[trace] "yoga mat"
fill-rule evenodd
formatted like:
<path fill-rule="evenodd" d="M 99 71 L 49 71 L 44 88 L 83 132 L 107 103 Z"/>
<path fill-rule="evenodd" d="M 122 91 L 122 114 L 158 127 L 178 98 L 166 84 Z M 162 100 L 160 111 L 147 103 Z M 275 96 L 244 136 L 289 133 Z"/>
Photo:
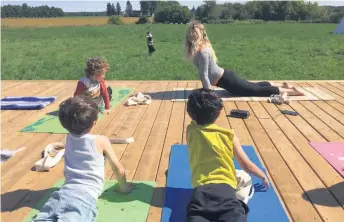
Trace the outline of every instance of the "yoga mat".
<path fill-rule="evenodd" d="M 318 88 L 314 87 L 296 87 L 297 89 L 305 94 L 305 96 L 292 96 L 291 95 L 290 100 L 295 101 L 307 101 L 328 100 L 335 100 L 335 98 Z M 220 88 L 216 88 L 214 89 L 217 94 L 217 95 L 221 97 L 223 101 L 267 101 L 269 97 L 241 97 L 233 95 L 228 95 L 230 94 L 226 91 Z M 185 96 L 186 95 L 190 94 L 193 89 L 191 88 L 174 88 L 173 91 L 176 92 L 185 92 Z M 187 98 L 172 98 L 173 103 L 174 102 L 184 102 L 188 100 Z M 176 95 L 177 93 L 173 94 Z"/>
<path fill-rule="evenodd" d="M 59 121 L 58 116 L 58 111 L 54 111 L 45 115 L 44 117 L 38 120 L 32 124 L 24 128 L 19 132 L 25 132 L 44 133 L 68 134 L 67 130 L 63 128 Z M 117 105 L 124 99 L 132 92 L 132 88 L 113 88 L 112 99 L 110 102 L 111 104 L 111 108 L 115 107 Z M 102 119 L 104 115 L 100 114 L 99 113 L 98 119 Z"/>
<path fill-rule="evenodd" d="M 162 216 L 162 222 L 185 222 L 186 214 L 186 208 L 192 195 L 191 176 L 189 165 L 187 145 L 173 145 L 171 149 L 167 180 L 165 200 Z M 261 180 L 252 175 L 252 180 L 254 185 L 255 191 L 253 198 L 248 203 L 250 210 L 248 216 L 248 222 L 288 222 L 289 220 L 275 191 L 272 185 L 267 191 L 260 185 Z M 253 162 L 261 169 L 266 172 L 265 168 L 261 164 L 252 146 L 243 146 L 243 149 L 250 159 Z M 240 168 L 236 160 L 235 163 L 235 167 L 240 170 Z"/>
<path fill-rule="evenodd" d="M 111 222 L 115 221 L 126 222 L 146 222 L 154 190 L 155 185 L 155 181 L 133 181 L 136 185 L 136 189 L 132 191 L 132 193 L 125 195 L 118 194 L 114 191 L 117 181 L 109 180 L 105 181 L 103 194 L 99 198 L 97 202 L 98 215 L 97 216 L 96 222 Z M 39 209 L 41 209 L 46 201 L 50 198 L 51 193 L 55 191 L 63 185 L 65 179 L 61 179 L 52 187 L 51 191 L 46 194 L 38 203 L 36 207 L 28 214 L 22 222 L 29 222 L 32 217 L 39 213 Z"/>
<path fill-rule="evenodd" d="M 6 97 L 0 100 L 1 111 L 2 110 L 39 110 L 44 108 L 55 101 L 57 97 L 51 96 L 53 97 Z"/>
<path fill-rule="evenodd" d="M 318 151 L 318 152 L 323 158 L 327 160 L 327 161 L 332 167 L 336 169 L 338 173 L 342 175 L 344 178 L 344 143 L 338 142 L 310 142 L 310 144 L 314 149 Z"/>

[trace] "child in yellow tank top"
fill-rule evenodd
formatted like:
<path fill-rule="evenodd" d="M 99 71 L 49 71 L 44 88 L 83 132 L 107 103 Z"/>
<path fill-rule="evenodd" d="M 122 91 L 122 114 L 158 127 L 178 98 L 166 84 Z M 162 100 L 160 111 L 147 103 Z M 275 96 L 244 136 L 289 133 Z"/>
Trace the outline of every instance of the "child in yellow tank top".
<path fill-rule="evenodd" d="M 190 116 L 192 121 L 187 128 L 187 142 L 189 149 L 189 159 L 192 176 L 193 195 L 187 209 L 187 219 L 189 222 L 206 221 L 219 221 L 244 222 L 249 209 L 246 204 L 237 199 L 235 192 L 237 184 L 236 175 L 233 158 L 236 157 L 240 165 L 245 171 L 261 178 L 265 186 L 269 186 L 268 180 L 263 172 L 253 163 L 249 159 L 243 150 L 238 139 L 233 130 L 224 129 L 214 124 L 223 108 L 222 100 L 213 91 L 206 89 L 196 89 L 190 94 L 187 105 L 187 111 Z"/>

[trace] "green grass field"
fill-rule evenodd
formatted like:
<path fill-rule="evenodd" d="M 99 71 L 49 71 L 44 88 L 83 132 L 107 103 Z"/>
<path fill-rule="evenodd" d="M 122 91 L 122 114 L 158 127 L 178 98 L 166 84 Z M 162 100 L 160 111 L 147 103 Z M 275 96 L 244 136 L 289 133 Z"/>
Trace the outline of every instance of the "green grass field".
<path fill-rule="evenodd" d="M 13 79 L 78 79 L 84 75 L 84 63 L 88 57 L 103 56 L 110 62 L 110 68 L 106 78 L 117 80 L 185 80 L 198 79 L 198 74 L 195 68 L 183 60 L 183 43 L 186 29 L 186 25 L 155 25 L 109 26 L 102 26 L 38 28 L 2 29 L 2 79 L 6 80 Z M 266 79 L 284 79 L 288 80 L 297 79 L 344 79 L 344 35 L 334 35 L 329 33 L 335 29 L 336 25 L 326 24 L 268 24 L 248 25 L 206 25 L 208 33 L 218 56 L 220 66 L 233 70 L 243 77 L 251 80 Z M 157 51 L 152 57 L 148 57 L 145 35 L 150 26 Z"/>

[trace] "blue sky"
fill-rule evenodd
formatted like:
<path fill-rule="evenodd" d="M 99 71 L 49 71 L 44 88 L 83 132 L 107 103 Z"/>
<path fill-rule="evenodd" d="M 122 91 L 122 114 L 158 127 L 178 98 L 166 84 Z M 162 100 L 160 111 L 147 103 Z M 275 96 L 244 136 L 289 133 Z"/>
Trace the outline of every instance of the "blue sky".
<path fill-rule="evenodd" d="M 57 7 L 62 8 L 66 12 L 92 11 L 105 11 L 107 2 L 115 3 L 119 2 L 123 10 L 125 9 L 126 1 L 101 1 L 103 0 L 93 1 L 78 0 L 70 1 L 66 0 L 58 1 L 49 1 L 1 1 L 2 6 L 7 4 L 16 5 L 26 3 L 30 6 L 36 6 L 45 5 Z M 196 7 L 202 4 L 204 2 L 201 0 L 189 0 L 187 1 L 179 1 L 180 3 L 189 7 L 189 8 Z M 339 5 L 344 6 L 344 0 L 339 0 L 335 1 L 318 1 L 320 5 Z M 132 0 L 131 3 L 135 11 L 140 9 L 139 0 Z M 217 0 L 218 3 L 231 2 L 245 2 L 239 0 L 235 1 L 231 1 Z"/>

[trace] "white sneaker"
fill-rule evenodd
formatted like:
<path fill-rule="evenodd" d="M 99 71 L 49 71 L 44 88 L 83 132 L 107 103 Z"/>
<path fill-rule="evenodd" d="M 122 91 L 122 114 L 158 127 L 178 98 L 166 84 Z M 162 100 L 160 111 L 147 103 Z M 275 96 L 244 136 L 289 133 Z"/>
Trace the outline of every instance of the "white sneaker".
<path fill-rule="evenodd" d="M 237 184 L 236 195 L 238 199 L 242 201 L 246 204 L 248 204 L 248 201 L 252 198 L 254 193 L 254 189 L 250 175 L 248 174 L 243 170 L 236 170 L 236 176 Z"/>
<path fill-rule="evenodd" d="M 147 105 L 151 103 L 151 97 L 148 95 L 144 95 L 143 93 L 139 92 L 138 94 L 133 96 L 129 97 L 126 103 L 127 106 L 140 105 Z"/>

